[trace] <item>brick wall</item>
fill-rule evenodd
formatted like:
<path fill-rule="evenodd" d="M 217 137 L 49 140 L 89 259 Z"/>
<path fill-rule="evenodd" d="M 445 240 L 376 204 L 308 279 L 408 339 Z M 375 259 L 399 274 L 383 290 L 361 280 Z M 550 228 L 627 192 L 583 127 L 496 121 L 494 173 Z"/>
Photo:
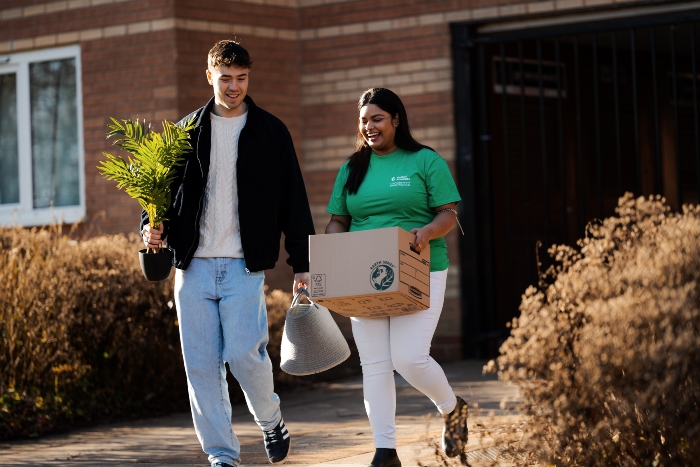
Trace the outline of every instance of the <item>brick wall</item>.
<path fill-rule="evenodd" d="M 104 212 L 104 217 L 96 225 L 104 232 L 137 231 L 140 208 L 137 203 L 122 192 L 115 189 L 114 182 L 105 180 L 96 169 L 103 151 L 114 152 L 110 142 L 105 139 L 110 116 L 120 119 L 139 117 L 149 122 L 159 122 L 165 119 L 172 120 L 177 117 L 177 101 L 175 89 L 175 62 L 176 54 L 172 46 L 175 35 L 173 30 L 90 41 L 82 44 L 83 98 L 87 206 L 87 216 L 91 219 Z"/>
<path fill-rule="evenodd" d="M 151 121 L 176 120 L 204 104 L 212 94 L 204 74 L 208 49 L 219 39 L 236 37 L 249 50 L 254 61 L 249 91 L 256 103 L 280 117 L 290 129 L 303 167 L 317 231 L 322 233 L 329 218 L 324 211 L 337 170 L 352 151 L 356 130 L 357 99 L 367 87 L 387 86 L 399 94 L 407 107 L 410 124 L 418 140 L 436 149 L 454 168 L 455 144 L 449 23 L 459 21 L 500 19 L 617 6 L 627 0 L 556 0 L 534 1 L 487 0 L 422 1 L 404 0 L 181 0 L 22 0 L 0 0 L 0 54 L 81 43 L 82 55 L 87 217 L 95 232 L 135 231 L 138 205 L 102 178 L 95 169 L 102 152 L 111 148 L 105 137 L 108 117 L 141 117 Z M 444 359 L 459 358 L 460 308 L 458 234 L 455 228 L 447 237 L 451 263 L 445 305 L 434 343 L 434 353 Z M 282 250 L 278 268 L 267 273 L 268 285 L 289 290 L 292 274 Z M 349 334 L 346 322 L 342 327 Z"/>

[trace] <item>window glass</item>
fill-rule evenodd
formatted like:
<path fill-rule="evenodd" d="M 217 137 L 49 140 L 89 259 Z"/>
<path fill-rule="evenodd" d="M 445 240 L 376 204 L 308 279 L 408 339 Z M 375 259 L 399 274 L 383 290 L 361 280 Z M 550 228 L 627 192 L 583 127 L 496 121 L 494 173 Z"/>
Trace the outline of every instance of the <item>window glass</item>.
<path fill-rule="evenodd" d="M 31 135 L 33 187 L 34 191 L 34 208 L 44 208 L 54 206 L 67 206 L 78 205 L 80 201 L 78 131 L 76 96 L 76 74 L 75 59 L 70 59 L 46 61 L 30 64 Z"/>
<path fill-rule="evenodd" d="M 0 204 L 14 204 L 19 203 L 19 178 L 18 155 L 17 110 L 16 73 L 0 74 Z"/>
<path fill-rule="evenodd" d="M 22 225 L 27 226 L 78 222 L 85 217 L 85 185 L 82 111 L 80 46 L 72 45 L 16 53 L 1 57 L 0 64 L 0 226 Z"/>

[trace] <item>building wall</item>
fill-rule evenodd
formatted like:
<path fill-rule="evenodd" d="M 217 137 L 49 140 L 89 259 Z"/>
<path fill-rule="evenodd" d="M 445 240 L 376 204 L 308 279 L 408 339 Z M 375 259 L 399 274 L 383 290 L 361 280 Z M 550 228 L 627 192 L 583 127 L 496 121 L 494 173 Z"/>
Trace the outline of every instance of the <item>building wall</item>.
<path fill-rule="evenodd" d="M 0 5 L 0 54 L 81 43 L 86 193 L 87 197 L 87 218 L 97 232 L 138 231 L 138 205 L 100 176 L 96 169 L 102 151 L 112 151 L 110 143 L 105 140 L 110 115 L 118 118 L 139 117 L 151 121 L 174 117 L 177 106 L 177 98 L 167 90 L 175 74 L 176 52 L 172 46 L 177 32 L 170 26 L 172 13 L 168 0 L 141 2 L 119 0 L 82 2 L 23 2 L 24 7 L 8 8 L 13 2 L 3 1 Z"/>
<path fill-rule="evenodd" d="M 541 1 L 453 0 L 449 1 L 373 0 L 26 0 L 18 7 L 16 0 L 0 0 L 0 54 L 79 43 L 82 49 L 87 221 L 94 233 L 135 231 L 139 210 L 135 202 L 119 192 L 93 169 L 109 146 L 105 138 L 109 117 L 142 117 L 149 121 L 176 120 L 205 103 L 212 94 L 204 74 L 208 49 L 219 39 L 236 37 L 250 52 L 254 61 L 249 92 L 257 103 L 282 118 L 292 133 L 305 176 L 317 232 L 322 233 L 330 216 L 324 211 L 337 170 L 352 151 L 357 121 L 356 101 L 368 87 L 388 87 L 399 94 L 407 108 L 411 126 L 418 140 L 436 149 L 455 169 L 455 143 L 450 22 L 490 20 L 614 7 L 631 2 L 616 0 L 553 0 Z M 460 357 L 460 310 L 458 229 L 447 234 L 451 263 L 445 305 L 434 343 L 434 354 L 443 360 Z M 282 250 L 279 266 L 267 274 L 269 284 L 276 288 L 290 288 L 292 274 Z M 349 322 L 340 320 L 347 333 Z"/>

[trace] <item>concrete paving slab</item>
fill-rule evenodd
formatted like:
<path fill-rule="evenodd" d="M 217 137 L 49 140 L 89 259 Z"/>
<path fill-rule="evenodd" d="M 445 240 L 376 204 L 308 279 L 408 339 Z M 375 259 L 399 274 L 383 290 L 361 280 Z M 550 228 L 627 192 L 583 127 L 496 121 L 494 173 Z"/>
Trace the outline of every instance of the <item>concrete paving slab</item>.
<path fill-rule="evenodd" d="M 0 444 L 0 466 L 75 466 L 108 467 L 137 464 L 147 464 L 152 467 L 179 466 L 207 467 L 207 460 L 197 440 L 189 412 L 164 417 L 107 425 L 29 441 L 19 441 Z M 281 393 L 283 415 L 292 437 L 292 451 L 286 464 L 298 466 L 330 465 L 334 467 L 368 465 L 374 452 L 371 431 L 364 409 L 361 376 L 342 381 L 320 385 L 312 390 Z M 442 365 L 455 392 L 470 404 L 470 440 L 467 449 L 474 451 L 500 443 L 508 436 L 518 436 L 518 430 L 502 430 L 502 435 L 492 427 L 516 426 L 520 418 L 511 406 L 501 407 L 501 400 L 518 401 L 517 388 L 499 382 L 494 375 L 482 375 L 484 361 L 465 361 Z M 433 465 L 440 462 L 435 448 L 441 435 L 442 421 L 431 401 L 396 375 L 398 452 L 404 466 Z M 233 407 L 232 425 L 240 441 L 243 465 L 269 465 L 265 454 L 260 431 L 244 404 Z"/>

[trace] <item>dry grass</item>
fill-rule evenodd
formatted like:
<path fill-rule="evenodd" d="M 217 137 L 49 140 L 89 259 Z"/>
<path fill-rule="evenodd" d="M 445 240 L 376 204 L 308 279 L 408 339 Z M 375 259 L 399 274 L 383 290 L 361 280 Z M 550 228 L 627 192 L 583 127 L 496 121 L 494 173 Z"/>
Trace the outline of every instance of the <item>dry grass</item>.
<path fill-rule="evenodd" d="M 686 206 L 682 213 L 672 213 L 661 197 L 635 199 L 628 193 L 620 201 L 615 216 L 590 226 L 578 249 L 557 245 L 549 249 L 557 263 L 544 274 L 538 287 L 530 287 L 523 296 L 519 318 L 513 320 L 511 335 L 500 349 L 501 355 L 487 366 L 487 370 L 498 371 L 500 379 L 518 384 L 525 402 L 522 408 L 529 420 L 521 450 L 542 465 L 619 466 L 677 466 L 698 465 L 700 446 L 696 441 L 700 433 L 700 372 L 700 208 Z"/>

